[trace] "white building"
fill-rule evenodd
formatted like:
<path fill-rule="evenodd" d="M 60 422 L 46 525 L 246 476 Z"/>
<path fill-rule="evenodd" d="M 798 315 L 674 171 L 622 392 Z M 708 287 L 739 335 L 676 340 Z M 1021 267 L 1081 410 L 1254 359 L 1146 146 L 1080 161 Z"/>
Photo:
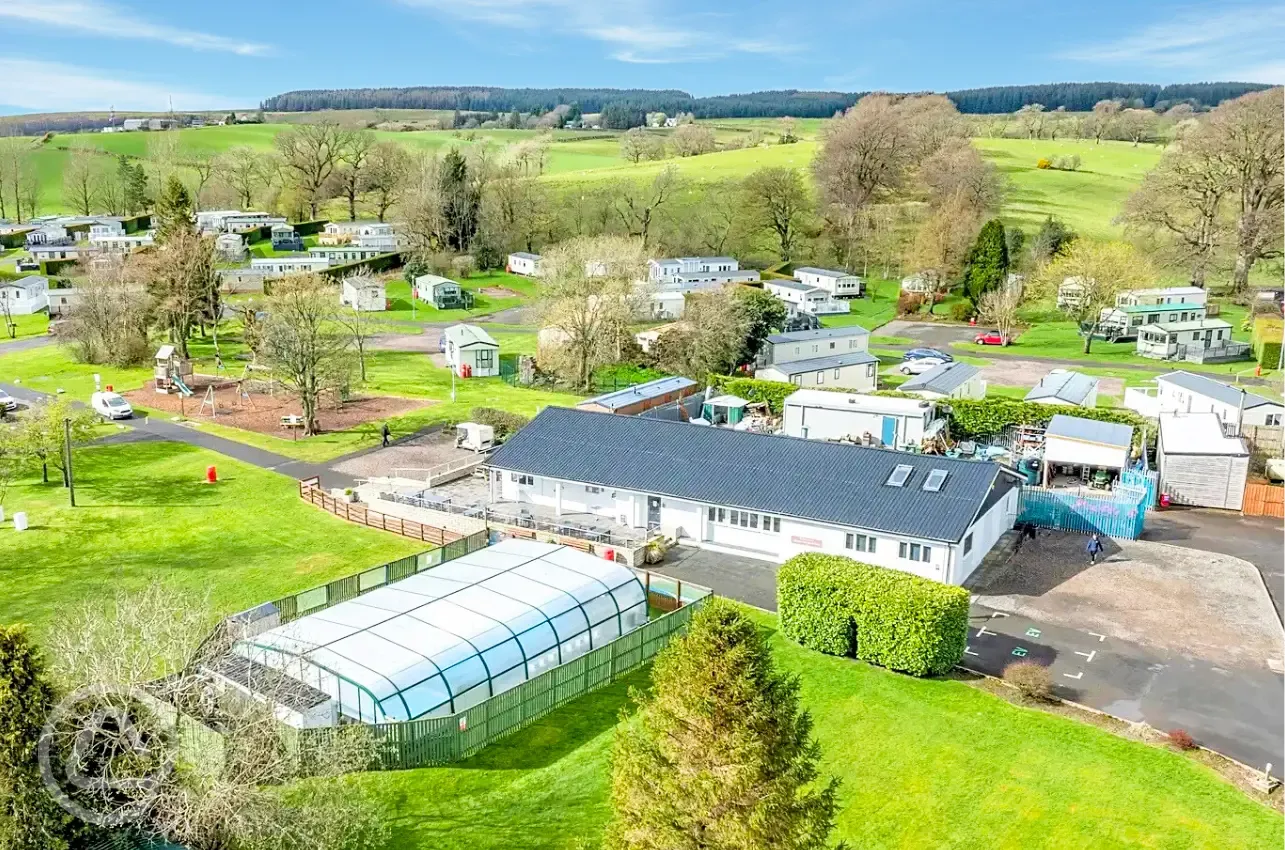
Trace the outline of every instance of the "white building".
<path fill-rule="evenodd" d="M 219 259 L 230 262 L 239 262 L 245 259 L 247 255 L 244 239 L 239 233 L 220 233 L 215 240 L 215 249 Z"/>
<path fill-rule="evenodd" d="M 153 232 L 149 231 L 145 233 L 129 235 L 107 233 L 90 235 L 88 242 L 91 248 L 100 252 L 116 254 L 127 254 L 154 244 Z"/>
<path fill-rule="evenodd" d="M 952 361 L 935 367 L 929 371 L 913 377 L 896 388 L 900 391 L 931 400 L 942 399 L 980 399 L 985 397 L 987 385 L 978 367 L 957 361 Z"/>
<path fill-rule="evenodd" d="M 864 290 L 864 281 L 860 277 L 845 271 L 810 267 L 801 267 L 794 270 L 794 277 L 805 285 L 823 289 L 835 298 L 851 298 L 860 297 Z"/>
<path fill-rule="evenodd" d="M 25 237 L 25 245 L 29 250 L 37 247 L 69 244 L 73 242 L 65 227 L 60 224 L 51 222 L 43 223 L 37 228 L 28 232 Z"/>
<path fill-rule="evenodd" d="M 830 387 L 859 391 L 876 390 L 878 359 L 868 352 L 869 331 L 856 325 L 844 327 L 782 333 L 769 336 L 758 361 L 754 377 L 759 379 L 791 383 L 801 387 Z"/>
<path fill-rule="evenodd" d="M 250 270 L 268 276 L 279 276 L 322 271 L 330 266 L 330 260 L 325 257 L 312 257 L 294 256 L 292 257 L 256 258 L 250 260 Z"/>
<path fill-rule="evenodd" d="M 1042 378 L 1039 383 L 1026 394 L 1023 401 L 1045 404 L 1091 408 L 1096 406 L 1099 382 L 1097 378 L 1073 371 L 1062 369 L 1054 369 Z"/>
<path fill-rule="evenodd" d="M 1209 377 L 1184 371 L 1176 371 L 1157 376 L 1155 388 L 1129 388 L 1125 390 L 1124 406 L 1145 416 L 1153 418 L 1165 413 L 1214 413 L 1230 433 L 1237 433 L 1244 426 L 1281 426 L 1285 417 L 1285 406 L 1281 403 L 1213 379 Z"/>
<path fill-rule="evenodd" d="M 1190 286 L 1180 287 L 1152 288 L 1126 291 L 1118 294 L 1115 301 L 1117 307 L 1134 306 L 1176 305 L 1181 304 L 1206 306 L 1208 294 L 1204 288 Z"/>
<path fill-rule="evenodd" d="M 447 365 L 460 377 L 491 377 L 499 374 L 499 345 L 484 329 L 475 325 L 457 324 L 446 329 L 443 335 Z"/>
<path fill-rule="evenodd" d="M 764 281 L 764 289 L 770 294 L 789 305 L 791 310 L 819 315 L 851 312 L 849 303 L 834 299 L 827 290 L 792 280 L 769 279 Z"/>
<path fill-rule="evenodd" d="M 123 225 L 120 221 L 113 219 L 104 219 L 91 224 L 88 230 L 88 240 L 92 242 L 97 238 L 101 238 L 113 236 L 123 236 L 125 232 Z"/>
<path fill-rule="evenodd" d="M 1128 468 L 1133 429 L 1126 425 L 1057 414 L 1050 421 L 1046 429 L 1043 462 L 1044 483 L 1049 483 L 1056 469 L 1062 468 L 1068 474 L 1080 476 L 1082 480 L 1090 480 L 1092 472 L 1105 470 L 1114 475 Z"/>
<path fill-rule="evenodd" d="M 1194 320 L 1161 323 L 1141 326 L 1137 331 L 1136 353 L 1141 356 L 1157 359 L 1190 359 L 1203 361 L 1206 356 L 1217 356 L 1224 351 L 1229 355 L 1227 359 L 1235 359 L 1240 355 L 1248 353 L 1250 345 L 1233 341 L 1231 325 L 1224 320 L 1213 318 L 1202 318 Z"/>
<path fill-rule="evenodd" d="M 542 257 L 538 254 L 526 252 L 516 252 L 509 255 L 507 261 L 507 270 L 511 273 L 531 277 L 539 277 L 539 265 Z"/>
<path fill-rule="evenodd" d="M 783 434 L 793 437 L 821 440 L 845 440 L 892 449 L 919 448 L 925 440 L 941 432 L 945 425 L 945 419 L 939 416 L 936 405 L 930 401 L 924 400 L 801 389 L 787 397 L 784 402 Z"/>
<path fill-rule="evenodd" d="M 36 262 L 54 260 L 79 259 L 81 255 L 81 247 L 74 244 L 44 244 L 29 247 L 28 251 Z"/>
<path fill-rule="evenodd" d="M 308 256 L 315 258 L 326 258 L 333 265 L 368 260 L 382 255 L 388 252 L 378 248 L 361 247 L 355 244 L 339 246 L 317 246 L 308 249 Z"/>
<path fill-rule="evenodd" d="M 1250 451 L 1243 438 L 1224 434 L 1222 422 L 1214 412 L 1188 413 L 1169 412 L 1160 414 L 1157 453 L 1160 493 L 1168 494 L 1172 502 L 1176 504 L 1241 510 L 1248 472 Z"/>
<path fill-rule="evenodd" d="M 1086 289 L 1084 280 L 1080 276 L 1065 277 L 1057 290 L 1056 303 L 1057 308 L 1065 310 L 1077 309 L 1084 301 Z"/>
<path fill-rule="evenodd" d="M 491 501 L 515 502 L 557 516 L 591 515 L 628 528 L 653 530 L 686 544 L 776 561 L 807 552 L 839 554 L 951 584 L 962 584 L 1003 533 L 1013 527 L 1018 509 L 1018 479 L 994 463 L 906 453 L 720 428 L 698 428 L 679 422 L 548 407 L 496 451 L 489 461 Z"/>
<path fill-rule="evenodd" d="M 65 318 L 77 307 L 82 297 L 80 292 L 71 288 L 48 288 L 47 293 L 47 308 L 50 319 Z"/>
<path fill-rule="evenodd" d="M 341 305 L 352 307 L 359 311 L 383 311 L 387 309 L 387 303 L 385 285 L 382 281 L 370 276 L 355 276 L 344 278 L 341 285 L 340 300 Z"/>
<path fill-rule="evenodd" d="M 47 309 L 49 285 L 48 279 L 42 276 L 29 276 L 10 280 L 0 281 L 0 298 L 11 315 L 28 315 Z"/>
<path fill-rule="evenodd" d="M 901 291 L 912 294 L 925 295 L 931 294 L 936 289 L 935 277 L 925 273 L 915 273 L 902 279 L 900 287 Z"/>
<path fill-rule="evenodd" d="M 287 221 L 286 217 L 273 215 L 265 212 L 245 212 L 233 210 L 229 211 L 205 211 L 197 213 L 197 227 L 202 232 L 228 232 L 241 233 L 267 226 L 284 225 Z"/>
<path fill-rule="evenodd" d="M 396 252 L 399 248 L 399 240 L 391 224 L 380 222 L 365 222 L 358 230 L 353 240 L 353 244 L 363 249 L 374 249 L 384 253 Z"/>
<path fill-rule="evenodd" d="M 730 257 L 684 257 L 649 261 L 648 276 L 653 283 L 664 285 L 710 285 L 754 282 L 760 279 L 759 271 L 751 270 L 740 270 L 738 261 Z"/>

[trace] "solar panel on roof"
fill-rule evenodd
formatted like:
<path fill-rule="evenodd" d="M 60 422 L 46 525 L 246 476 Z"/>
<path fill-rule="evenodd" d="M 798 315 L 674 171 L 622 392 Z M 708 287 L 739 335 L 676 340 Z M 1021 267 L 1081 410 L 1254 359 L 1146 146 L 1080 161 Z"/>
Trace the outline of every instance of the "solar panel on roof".
<path fill-rule="evenodd" d="M 922 488 L 924 491 L 935 492 L 940 491 L 948 474 L 946 470 L 942 469 L 934 469 L 930 471 L 925 480 Z"/>
<path fill-rule="evenodd" d="M 904 464 L 899 464 L 894 469 L 890 475 L 886 483 L 887 485 L 897 487 L 903 487 L 913 471 L 913 466 Z"/>

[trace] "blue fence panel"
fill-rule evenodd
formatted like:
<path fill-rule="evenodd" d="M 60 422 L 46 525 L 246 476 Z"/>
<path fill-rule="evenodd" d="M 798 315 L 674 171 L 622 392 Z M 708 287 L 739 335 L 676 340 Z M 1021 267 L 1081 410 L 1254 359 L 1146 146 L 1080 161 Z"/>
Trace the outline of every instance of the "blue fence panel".
<path fill-rule="evenodd" d="M 1137 539 L 1144 530 L 1148 491 L 1140 487 L 1120 486 L 1110 493 L 1100 494 L 1027 487 L 1022 488 L 1019 521 L 1041 527 L 1087 534 L 1096 533 L 1116 538 Z"/>
<path fill-rule="evenodd" d="M 1123 486 L 1143 489 L 1145 493 L 1144 505 L 1146 510 L 1150 511 L 1155 509 L 1157 505 L 1158 489 L 1158 472 L 1154 471 L 1132 470 L 1126 470 L 1121 473 L 1120 481 Z"/>

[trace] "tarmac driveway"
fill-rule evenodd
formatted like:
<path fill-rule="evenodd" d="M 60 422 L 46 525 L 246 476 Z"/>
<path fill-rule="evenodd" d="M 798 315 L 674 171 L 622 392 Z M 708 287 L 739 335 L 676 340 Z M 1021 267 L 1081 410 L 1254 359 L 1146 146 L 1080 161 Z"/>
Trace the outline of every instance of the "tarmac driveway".
<path fill-rule="evenodd" d="M 895 320 L 881 327 L 878 331 L 879 335 L 905 337 L 916 341 L 913 346 L 885 346 L 892 348 L 931 347 L 949 351 L 952 342 L 970 342 L 981 328 L 965 325 Z M 984 350 L 983 346 L 978 346 L 979 351 Z"/>

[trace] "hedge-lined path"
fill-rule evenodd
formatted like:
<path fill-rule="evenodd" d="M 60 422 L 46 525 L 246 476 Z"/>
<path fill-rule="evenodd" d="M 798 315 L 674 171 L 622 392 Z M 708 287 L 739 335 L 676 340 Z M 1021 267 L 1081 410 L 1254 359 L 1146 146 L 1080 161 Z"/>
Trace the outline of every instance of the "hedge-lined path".
<path fill-rule="evenodd" d="M 1164 732 L 1184 728 L 1202 745 L 1260 769 L 1269 761 L 1278 777 L 1285 762 L 1285 706 L 1281 702 L 1282 676 L 1268 669 L 1229 668 L 1170 652 L 1159 651 L 1124 641 L 1041 623 L 974 604 L 970 612 L 969 647 L 961 666 L 997 677 L 1008 664 L 1025 656 L 1051 665 L 1061 696 L 1130 721 L 1144 720 Z M 675 547 L 656 572 L 713 589 L 717 593 L 775 613 L 778 564 L 743 556 L 687 547 Z M 1013 655 L 1020 646 L 1026 653 Z"/>

